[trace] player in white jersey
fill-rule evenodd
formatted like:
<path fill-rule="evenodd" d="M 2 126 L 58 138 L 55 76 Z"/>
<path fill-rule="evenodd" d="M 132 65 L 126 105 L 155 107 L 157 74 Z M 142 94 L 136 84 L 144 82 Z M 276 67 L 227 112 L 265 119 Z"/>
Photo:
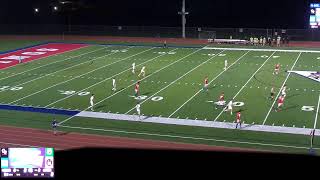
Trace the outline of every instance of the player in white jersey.
<path fill-rule="evenodd" d="M 277 47 L 280 47 L 281 38 L 282 37 L 278 36 L 276 41 L 277 45 Z"/>
<path fill-rule="evenodd" d="M 22 59 L 20 55 L 19 57 L 19 64 L 23 63 L 22 62 Z"/>
<path fill-rule="evenodd" d="M 228 62 L 229 61 L 225 60 L 224 68 L 225 72 L 227 70 Z"/>
<path fill-rule="evenodd" d="M 94 101 L 94 94 L 92 94 L 90 98 L 90 104 L 89 109 L 90 107 L 92 112 L 93 111 Z"/>
<path fill-rule="evenodd" d="M 133 63 L 132 66 L 132 73 L 135 74 L 135 63 Z"/>
<path fill-rule="evenodd" d="M 145 76 L 145 66 L 143 66 L 139 75 L 138 74 L 139 78 L 142 73 L 143 77 Z"/>
<path fill-rule="evenodd" d="M 137 113 L 139 117 L 139 121 L 140 119 L 141 112 L 140 108 L 140 104 L 138 103 L 137 103 L 136 108 Z"/>
<path fill-rule="evenodd" d="M 267 38 L 263 37 L 263 41 L 262 45 L 265 46 L 266 44 L 266 39 Z"/>
<path fill-rule="evenodd" d="M 288 86 L 284 85 L 281 91 L 281 95 L 284 97 L 286 97 L 286 87 Z"/>
<path fill-rule="evenodd" d="M 112 91 L 116 91 L 116 82 L 114 77 L 112 80 L 112 87 L 113 85 Z"/>
<path fill-rule="evenodd" d="M 225 111 L 228 112 L 226 111 L 230 111 L 230 112 L 232 116 L 232 112 L 233 100 L 231 100 L 228 104 Z"/>

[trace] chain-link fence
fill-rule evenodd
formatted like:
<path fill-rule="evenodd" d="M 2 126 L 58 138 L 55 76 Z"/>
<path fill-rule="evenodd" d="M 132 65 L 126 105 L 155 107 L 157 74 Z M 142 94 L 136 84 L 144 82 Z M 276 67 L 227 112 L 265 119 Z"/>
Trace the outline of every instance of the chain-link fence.
<path fill-rule="evenodd" d="M 93 25 L 70 25 L 48 24 L 37 25 L 25 24 L 14 25 L 0 24 L 0 34 L 4 35 L 8 34 L 27 35 L 73 35 L 116 36 L 141 37 L 170 38 L 180 38 L 182 34 L 182 28 L 180 27 L 133 26 L 115 26 Z M 269 29 L 247 28 L 218 28 L 196 27 L 186 27 L 186 38 L 204 39 L 211 38 L 244 39 L 248 40 L 252 37 L 273 37 L 278 35 L 287 37 L 291 40 L 296 41 L 320 41 L 320 30 L 314 29 Z"/>

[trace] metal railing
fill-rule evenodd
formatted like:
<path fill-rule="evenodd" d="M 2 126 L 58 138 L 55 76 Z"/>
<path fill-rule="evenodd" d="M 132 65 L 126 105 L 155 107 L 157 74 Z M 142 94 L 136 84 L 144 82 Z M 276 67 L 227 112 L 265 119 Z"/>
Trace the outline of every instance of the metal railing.
<path fill-rule="evenodd" d="M 93 25 L 73 25 L 47 24 L 38 25 L 26 24 L 15 25 L 11 24 L 0 24 L 0 34 L 4 35 L 9 34 L 34 35 L 71 35 L 104 36 L 117 36 L 140 37 L 172 38 L 180 38 L 182 35 L 182 27 L 167 27 L 145 26 L 115 26 Z M 248 39 L 251 37 L 259 37 L 285 36 L 294 41 L 320 41 L 320 30 L 314 29 L 272 29 L 250 28 L 224 28 L 194 27 L 186 27 L 186 37 L 188 38 L 205 39 L 209 37 L 206 37 L 213 34 L 214 38 L 229 38 L 232 36 L 233 39 Z"/>

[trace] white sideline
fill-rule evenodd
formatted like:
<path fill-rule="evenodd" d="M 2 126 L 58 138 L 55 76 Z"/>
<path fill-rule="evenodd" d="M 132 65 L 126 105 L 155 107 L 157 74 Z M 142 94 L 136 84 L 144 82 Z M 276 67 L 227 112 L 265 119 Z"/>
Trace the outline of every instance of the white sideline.
<path fill-rule="evenodd" d="M 320 51 L 314 50 L 293 50 L 287 49 L 289 50 L 281 49 L 260 49 L 256 48 L 258 49 L 252 48 L 225 48 L 213 47 L 209 47 L 205 46 L 207 47 L 203 47 L 203 49 L 207 49 L 220 50 L 230 50 L 241 51 L 245 50 L 252 51 L 257 51 L 274 52 L 300 52 L 298 53 L 303 52 L 316 53 L 320 53 Z"/>
<path fill-rule="evenodd" d="M 4 79 L 6 79 L 17 75 L 26 73 L 27 72 L 37 69 L 50 65 L 60 62 L 61 62 L 77 57 L 97 51 L 102 49 L 104 48 L 102 48 L 92 51 L 87 52 L 73 57 L 70 57 L 66 59 L 64 59 L 60 61 L 55 61 L 51 63 L 42 65 L 22 72 L 5 77 L 1 78 L 0 81 Z M 83 47 L 82 47 L 59 53 L 55 54 L 40 58 L 36 59 L 36 61 L 29 61 L 25 63 L 23 63 L 23 64 L 35 62 L 41 59 L 44 59 L 49 57 L 58 55 L 70 52 L 81 49 L 89 46 L 85 46 Z M 11 67 L 6 68 L 2 69 L 2 70 L 6 70 Z M 22 64 L 19 64 L 16 66 L 20 65 Z M 10 66 L 13 67 L 15 66 Z"/>
<path fill-rule="evenodd" d="M 133 68 L 129 68 L 119 73 L 113 75 L 101 81 L 90 86 L 79 91 L 78 93 L 80 93 L 88 89 L 104 82 L 110 79 L 123 73 L 132 69 Z M 72 94 L 72 95 L 67 96 L 63 98 L 49 104 L 45 106 L 45 108 L 50 106 L 56 103 L 69 98 L 75 95 L 76 94 Z M 165 55 L 167 54 L 162 54 L 160 55 L 148 60 L 149 61 L 144 61 L 144 62 L 137 65 L 136 65 L 137 67 L 141 65 L 145 64 L 156 59 Z M 174 49 L 169 51 L 169 52 L 177 50 L 177 48 Z"/>
<path fill-rule="evenodd" d="M 282 89 L 287 81 L 291 73 L 291 72 L 296 64 L 302 53 L 300 52 L 294 63 L 291 68 L 290 71 L 287 76 L 280 89 L 277 95 L 274 100 L 274 101 L 267 114 L 263 122 L 263 126 L 264 125 L 271 112 L 273 107 L 274 107 L 274 105 L 278 98 L 280 94 Z"/>
<path fill-rule="evenodd" d="M 173 62 L 165 66 L 151 74 L 150 74 L 145 77 L 139 80 L 141 81 L 153 75 L 170 66 L 178 62 L 179 62 L 184 59 L 198 52 L 203 49 L 200 48 L 193 52 Z M 93 105 L 95 106 L 116 95 L 132 86 L 136 84 L 136 82 L 133 83 L 125 88 L 121 89 L 123 90 L 118 91 L 115 93 L 107 97 Z M 59 125 L 73 118 L 75 116 L 72 116 L 64 120 L 57 124 L 59 124 Z M 84 111 L 85 111 L 89 109 L 89 107 L 83 110 Z"/>
<path fill-rule="evenodd" d="M 205 61 L 193 68 L 175 80 L 170 83 L 166 86 L 155 93 L 151 96 L 147 98 L 139 104 L 142 104 L 152 98 L 157 94 L 161 92 L 173 84 L 187 75 L 192 72 L 196 69 L 203 65 L 204 64 L 205 64 L 216 57 L 221 53 L 225 51 L 224 50 L 222 51 L 221 51 L 215 55 L 211 57 Z M 132 108 L 124 114 L 127 114 L 134 109 L 136 108 L 134 107 Z"/>
<path fill-rule="evenodd" d="M 231 67 L 235 64 L 247 54 L 251 51 L 248 51 L 240 57 L 233 63 L 223 71 L 219 74 L 213 79 L 207 84 L 210 84 L 219 77 Z M 203 90 L 201 89 L 199 90 L 197 91 L 199 92 L 197 92 L 185 102 L 178 108 L 172 113 L 169 115 L 169 119 L 171 117 L 178 111 L 183 107 L 196 96 Z"/>
<path fill-rule="evenodd" d="M 193 126 L 204 127 L 208 127 L 228 129 L 235 129 L 235 123 L 223 122 L 219 122 L 204 120 L 198 120 L 184 119 L 174 118 L 158 117 L 140 116 L 140 121 L 138 116 L 136 115 L 119 114 L 84 111 L 82 111 L 74 116 L 81 117 L 87 117 L 92 118 L 107 119 L 125 121 L 132 121 L 156 123 L 164 124 L 179 125 Z M 278 126 L 259 125 L 247 124 L 242 124 L 241 130 L 257 131 L 283 133 L 294 134 L 309 135 L 311 129 L 307 128 L 286 127 Z M 318 128 L 315 135 L 320 137 L 320 131 Z"/>
<path fill-rule="evenodd" d="M 16 102 L 29 97 L 44 91 L 51 88 L 59 85 L 62 84 L 66 83 L 70 81 L 78 78 L 93 72 L 103 68 L 107 67 L 111 65 L 127 59 L 140 54 L 150 50 L 154 48 L 151 48 L 133 55 L 130 56 L 119 60 L 114 62 L 100 67 L 96 69 L 94 69 L 85 73 L 74 77 L 68 80 L 64 81 L 61 82 L 54 85 L 48 87 L 39 91 L 33 93 L 27 96 L 25 96 L 21 98 L 16 100 L 9 103 L 7 104 L 12 104 Z M 94 60 L 100 58 L 107 57 L 105 56 L 111 55 L 117 53 L 116 51 L 115 53 L 113 53 L 106 55 L 93 59 L 91 60 Z"/>
<path fill-rule="evenodd" d="M 162 137 L 177 138 L 184 139 L 201 140 L 208 141 L 223 142 L 241 144 L 258 145 L 262 146 L 281 147 L 287 148 L 304 149 L 310 149 L 310 147 L 293 146 L 277 144 L 263 143 L 249 142 L 243 141 L 227 140 L 221 139 L 207 138 L 184 136 L 175 135 L 165 134 L 148 133 L 140 132 L 129 131 L 121 130 L 103 129 L 84 127 L 77 127 L 73 126 L 59 125 L 59 127 L 66 128 L 74 129 L 89 130 L 95 131 L 112 132 L 116 133 L 131 134 L 142 135 L 153 136 Z M 319 130 L 316 130 L 317 135 L 319 135 Z M 315 149 L 320 149 L 320 148 L 312 148 Z"/>
<path fill-rule="evenodd" d="M 235 99 L 240 93 L 244 88 L 251 80 L 256 74 L 268 61 L 274 54 L 276 52 L 273 52 L 265 62 L 259 67 L 249 79 L 242 87 L 235 95 L 232 99 Z M 216 121 L 221 115 L 224 111 L 226 109 L 223 109 L 215 119 L 214 121 Z"/>
<path fill-rule="evenodd" d="M 315 119 L 314 125 L 314 129 L 316 129 L 317 121 L 319 112 L 320 100 L 320 93 L 319 96 L 317 108 Z"/>

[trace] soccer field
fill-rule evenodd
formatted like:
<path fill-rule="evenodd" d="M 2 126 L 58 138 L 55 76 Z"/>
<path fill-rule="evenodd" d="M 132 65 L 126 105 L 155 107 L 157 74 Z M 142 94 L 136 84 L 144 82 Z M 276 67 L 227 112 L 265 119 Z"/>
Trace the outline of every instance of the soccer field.
<path fill-rule="evenodd" d="M 320 95 L 319 81 L 299 75 L 294 71 L 320 71 L 320 51 L 276 49 L 224 48 L 216 48 L 207 46 L 202 48 L 171 47 L 167 48 L 147 46 L 104 45 L 95 45 L 91 44 L 74 50 L 46 57 L 0 70 L 0 85 L 1 123 L 19 126 L 26 126 L 49 129 L 51 120 L 57 118 L 62 128 L 93 133 L 104 133 L 124 136 L 133 134 L 150 138 L 155 134 L 153 138 L 171 138 L 189 142 L 186 137 L 190 137 L 190 142 L 204 143 L 214 135 L 217 145 L 254 147 L 260 149 L 295 148 L 306 149 L 309 145 L 309 134 L 312 129 L 317 129 L 316 135 L 320 135 L 319 111 Z M 233 115 L 228 112 L 224 112 L 223 107 L 216 108 L 215 102 L 224 91 L 226 103 L 233 99 Z M 280 90 L 285 84 L 287 88 L 287 94 L 282 111 L 275 111 Z M 42 111 L 52 109 L 76 112 L 72 115 L 63 113 L 42 115 Z M 241 111 L 242 128 L 235 130 L 236 111 Z M 134 97 L 134 88 L 137 81 L 140 81 L 140 96 Z M 139 121 L 135 107 L 140 101 L 142 117 Z M 273 75 L 274 67 L 276 63 L 281 63 L 280 74 Z M 89 108 L 89 101 L 91 94 L 95 95 L 93 111 Z M 209 82 L 208 92 L 203 90 L 204 79 L 207 75 Z M 137 77 L 143 65 L 147 68 L 145 77 Z M 270 100 L 270 88 L 275 86 L 275 98 Z M 112 78 L 116 79 L 117 91 L 112 91 Z M 131 63 L 136 63 L 136 74 L 131 73 Z M 228 68 L 224 70 L 224 61 L 228 59 Z M 319 149 L 320 143 L 315 142 L 315 147 Z M 25 116 L 35 117 L 32 121 Z M 25 107 L 32 107 L 27 113 Z M 234 141 L 247 143 L 235 143 Z"/>

